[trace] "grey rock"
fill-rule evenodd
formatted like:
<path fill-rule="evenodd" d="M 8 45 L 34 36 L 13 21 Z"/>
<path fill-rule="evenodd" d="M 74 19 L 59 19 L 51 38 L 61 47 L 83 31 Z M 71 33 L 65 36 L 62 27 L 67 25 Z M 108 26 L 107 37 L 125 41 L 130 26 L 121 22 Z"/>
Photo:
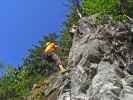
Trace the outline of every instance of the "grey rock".
<path fill-rule="evenodd" d="M 95 99 L 98 100 L 119 100 L 118 95 L 120 93 L 121 89 L 121 85 L 117 85 L 119 84 L 117 83 L 122 84 L 118 82 L 120 81 L 119 77 L 116 75 L 115 71 L 115 67 L 118 67 L 114 64 L 111 65 L 109 62 L 101 62 L 98 67 L 98 74 L 96 74 L 92 81 L 92 83 L 91 90 L 88 90 L 88 94 L 89 94 L 91 99 L 92 97 L 95 100 Z"/>
<path fill-rule="evenodd" d="M 133 74 L 133 63 L 131 64 L 129 64 L 127 68 L 127 70 L 132 76 Z"/>
<path fill-rule="evenodd" d="M 133 76 L 130 76 L 126 77 L 126 78 L 122 80 L 123 86 L 123 88 L 120 94 L 120 100 L 133 100 L 133 79 L 132 81 L 133 77 Z"/>
<path fill-rule="evenodd" d="M 66 87 L 62 88 L 63 93 L 62 91 L 59 95 L 59 99 L 57 100 L 64 100 L 66 99 L 62 99 L 66 97 L 68 98 L 65 100 L 133 100 L 133 85 L 132 76 L 130 76 L 128 72 L 127 74 L 127 69 L 130 71 L 132 70 L 131 68 L 127 68 L 128 63 L 129 63 L 128 58 L 129 60 L 128 45 L 128 40 L 129 36 L 127 27 L 126 25 L 130 26 L 130 23 L 126 23 L 118 22 L 113 21 L 111 16 L 107 16 L 103 17 L 101 21 L 102 21 L 101 24 L 97 24 L 97 20 L 98 14 L 95 15 L 87 17 L 82 17 L 79 21 L 79 25 L 76 32 L 76 30 L 75 29 L 74 33 L 72 46 L 70 50 L 68 62 L 68 65 L 71 70 L 69 74 L 70 76 L 70 87 Z M 65 91 L 65 90 L 71 90 L 66 92 Z"/>

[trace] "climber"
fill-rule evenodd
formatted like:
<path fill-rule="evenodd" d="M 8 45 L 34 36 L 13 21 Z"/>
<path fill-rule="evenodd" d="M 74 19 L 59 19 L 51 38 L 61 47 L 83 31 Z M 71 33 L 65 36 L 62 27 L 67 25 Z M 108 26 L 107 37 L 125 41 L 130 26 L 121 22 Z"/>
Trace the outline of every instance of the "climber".
<path fill-rule="evenodd" d="M 43 55 L 44 55 L 46 60 L 51 61 L 55 61 L 58 66 L 59 66 L 61 74 L 62 73 L 63 73 L 67 70 L 63 67 L 61 59 L 55 52 L 60 49 L 56 43 L 57 42 L 47 42 L 46 45 L 46 47 L 44 51 L 43 50 Z"/>

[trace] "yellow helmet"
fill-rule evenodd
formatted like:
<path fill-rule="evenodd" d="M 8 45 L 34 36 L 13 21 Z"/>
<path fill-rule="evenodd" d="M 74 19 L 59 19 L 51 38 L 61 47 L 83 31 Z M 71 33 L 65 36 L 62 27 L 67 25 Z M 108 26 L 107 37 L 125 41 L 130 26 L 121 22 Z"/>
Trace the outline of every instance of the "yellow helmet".
<path fill-rule="evenodd" d="M 52 42 L 47 42 L 46 44 L 47 46 Z"/>

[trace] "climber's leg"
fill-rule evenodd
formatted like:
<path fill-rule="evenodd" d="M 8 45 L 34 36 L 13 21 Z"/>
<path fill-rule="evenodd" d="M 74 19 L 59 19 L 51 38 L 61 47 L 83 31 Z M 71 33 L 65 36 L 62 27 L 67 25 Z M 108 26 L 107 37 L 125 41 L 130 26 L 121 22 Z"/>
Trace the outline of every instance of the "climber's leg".
<path fill-rule="evenodd" d="M 56 63 L 58 65 L 61 72 L 62 73 L 66 71 L 64 67 L 63 66 L 62 62 L 60 58 L 57 54 L 53 53 L 52 54 L 52 58 Z"/>

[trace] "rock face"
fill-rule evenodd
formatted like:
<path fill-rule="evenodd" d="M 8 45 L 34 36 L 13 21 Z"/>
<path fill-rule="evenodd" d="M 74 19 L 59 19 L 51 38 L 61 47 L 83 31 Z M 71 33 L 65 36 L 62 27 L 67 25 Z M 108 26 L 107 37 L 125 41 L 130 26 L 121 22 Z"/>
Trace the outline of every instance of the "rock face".
<path fill-rule="evenodd" d="M 73 43 L 70 51 L 68 65 L 71 70 L 69 74 L 70 74 L 70 79 L 59 94 L 58 100 L 133 100 L 133 76 L 129 73 L 127 73 L 131 71 L 128 67 L 129 63 L 133 60 L 128 58 L 132 58 L 132 53 L 131 53 L 129 48 L 132 48 L 132 43 L 129 43 L 129 37 L 133 37 L 132 36 L 133 33 L 130 32 L 128 28 L 132 24 L 128 23 L 116 22 L 112 20 L 113 19 L 109 16 L 102 17 L 100 21 L 98 19 L 98 15 L 94 15 L 89 17 L 84 17 L 79 20 L 79 25 L 73 36 Z"/>

